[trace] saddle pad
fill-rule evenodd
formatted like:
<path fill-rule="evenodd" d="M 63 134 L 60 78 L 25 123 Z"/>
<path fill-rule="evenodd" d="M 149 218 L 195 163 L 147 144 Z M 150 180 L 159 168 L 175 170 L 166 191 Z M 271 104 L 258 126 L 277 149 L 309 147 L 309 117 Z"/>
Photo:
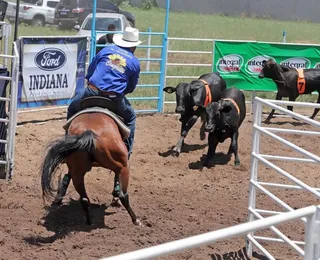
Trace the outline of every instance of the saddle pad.
<path fill-rule="evenodd" d="M 75 118 L 80 115 L 86 113 L 103 113 L 109 116 L 115 121 L 119 128 L 119 130 L 123 139 L 124 140 L 128 138 L 130 134 L 130 129 L 120 120 L 116 114 L 107 109 L 105 109 L 98 107 L 92 107 L 80 111 L 73 116 L 63 125 L 63 129 L 67 131 L 69 127 L 74 118 Z"/>
<path fill-rule="evenodd" d="M 299 94 L 304 94 L 306 86 L 306 82 L 304 77 L 304 73 L 303 69 L 296 69 L 298 73 L 297 87 Z"/>

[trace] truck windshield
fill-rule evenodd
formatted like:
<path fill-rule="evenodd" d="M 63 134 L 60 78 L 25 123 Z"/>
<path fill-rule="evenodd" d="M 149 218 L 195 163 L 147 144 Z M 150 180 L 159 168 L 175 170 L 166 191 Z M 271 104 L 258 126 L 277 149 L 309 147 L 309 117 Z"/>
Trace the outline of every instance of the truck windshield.
<path fill-rule="evenodd" d="M 100 17 L 96 18 L 96 23 L 95 28 L 96 26 L 96 30 L 102 31 L 106 31 L 108 27 L 110 24 L 114 24 L 116 28 L 116 31 L 121 31 L 121 19 L 117 18 L 109 18 L 103 17 Z M 92 22 L 92 18 L 88 18 L 83 28 L 85 30 L 91 30 Z"/>

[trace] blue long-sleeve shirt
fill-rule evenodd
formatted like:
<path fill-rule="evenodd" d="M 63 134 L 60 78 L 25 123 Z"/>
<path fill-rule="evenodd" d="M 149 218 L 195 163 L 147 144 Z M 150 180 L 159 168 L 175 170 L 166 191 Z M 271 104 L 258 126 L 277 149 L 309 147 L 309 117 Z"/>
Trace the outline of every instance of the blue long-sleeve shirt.
<path fill-rule="evenodd" d="M 124 48 L 115 45 L 111 45 L 103 48 L 93 59 L 88 68 L 86 78 L 88 82 L 103 91 L 114 92 L 123 95 L 133 92 L 138 82 L 140 70 L 140 64 L 138 60 L 131 52 Z"/>

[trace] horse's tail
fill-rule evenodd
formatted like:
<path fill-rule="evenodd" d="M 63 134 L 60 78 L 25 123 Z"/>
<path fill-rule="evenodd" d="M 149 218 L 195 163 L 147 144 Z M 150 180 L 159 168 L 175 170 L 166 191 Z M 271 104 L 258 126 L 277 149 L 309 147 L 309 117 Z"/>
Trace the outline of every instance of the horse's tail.
<path fill-rule="evenodd" d="M 53 197 L 54 190 L 52 180 L 58 166 L 65 161 L 68 156 L 77 151 L 85 152 L 91 155 L 94 151 L 96 146 L 95 141 L 97 137 L 95 133 L 90 130 L 88 130 L 79 135 L 67 135 L 60 139 L 55 141 L 48 146 L 48 150 L 44 160 L 41 166 L 41 185 L 43 193 L 43 198 L 49 199 Z"/>

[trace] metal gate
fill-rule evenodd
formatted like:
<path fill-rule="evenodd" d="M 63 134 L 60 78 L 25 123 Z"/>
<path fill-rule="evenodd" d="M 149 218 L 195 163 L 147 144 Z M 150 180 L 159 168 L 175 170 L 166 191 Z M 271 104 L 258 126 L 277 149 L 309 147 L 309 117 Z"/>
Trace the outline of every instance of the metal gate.
<path fill-rule="evenodd" d="M 0 60 L 2 61 L 2 65 L 0 79 L 1 83 L 0 86 L 1 90 L 0 105 L 1 110 L 0 113 L 0 148 L 0 165 L 5 167 L 1 167 L 0 174 L 0 179 L 11 179 L 13 175 L 14 161 L 15 136 L 17 121 L 17 93 L 19 69 L 19 53 L 15 42 L 13 45 L 13 55 L 8 55 L 8 42 L 11 31 L 11 25 L 4 22 L 0 22 L 2 29 L 2 38 Z M 10 61 L 11 69 L 11 74 L 8 70 L 9 61 Z M 7 91 L 7 83 L 10 83 L 9 91 Z"/>

